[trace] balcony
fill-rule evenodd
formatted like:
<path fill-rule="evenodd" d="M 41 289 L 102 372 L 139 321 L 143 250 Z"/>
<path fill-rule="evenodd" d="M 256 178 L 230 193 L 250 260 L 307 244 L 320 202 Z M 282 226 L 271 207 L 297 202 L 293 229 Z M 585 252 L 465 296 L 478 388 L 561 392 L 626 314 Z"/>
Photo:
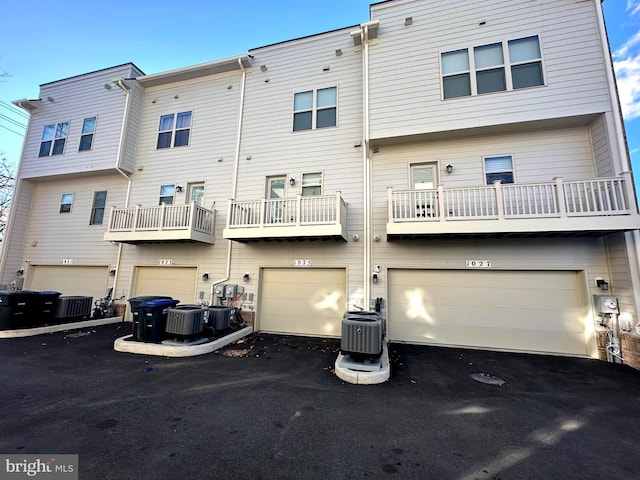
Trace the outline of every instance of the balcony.
<path fill-rule="evenodd" d="M 422 237 L 529 236 L 604 234 L 616 231 L 626 231 L 640 228 L 640 217 L 638 213 L 630 174 L 625 173 L 621 177 L 568 181 L 558 178 L 551 182 L 527 184 L 502 184 L 498 182 L 489 186 L 465 187 L 440 187 L 432 190 L 398 190 L 388 189 L 388 212 L 387 235 L 389 239 Z"/>
<path fill-rule="evenodd" d="M 347 240 L 346 216 L 347 204 L 342 198 L 339 191 L 335 195 L 325 196 L 298 196 L 290 198 L 278 199 L 262 199 L 250 201 L 242 201 L 230 200 L 228 204 L 227 223 L 223 233 L 224 238 L 244 242 L 262 240 L 281 240 L 332 239 Z"/>
<path fill-rule="evenodd" d="M 147 243 L 196 242 L 214 244 L 215 211 L 208 210 L 192 202 L 188 204 L 178 205 L 140 206 L 125 208 L 112 207 L 108 227 L 103 240 L 133 244 Z"/>

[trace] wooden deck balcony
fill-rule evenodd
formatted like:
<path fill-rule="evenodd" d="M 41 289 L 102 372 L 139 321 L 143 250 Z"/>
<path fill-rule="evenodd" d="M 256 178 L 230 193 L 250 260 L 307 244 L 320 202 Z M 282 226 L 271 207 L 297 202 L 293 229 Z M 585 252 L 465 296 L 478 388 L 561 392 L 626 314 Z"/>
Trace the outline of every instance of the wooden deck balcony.
<path fill-rule="evenodd" d="M 104 235 L 104 240 L 131 244 L 169 242 L 198 242 L 210 244 L 214 244 L 215 211 L 206 209 L 192 202 L 191 204 L 176 205 L 140 206 L 125 208 L 112 207 L 110 215 L 108 228 Z"/>
<path fill-rule="evenodd" d="M 224 238 L 243 242 L 265 240 L 347 239 L 346 217 L 347 205 L 338 191 L 335 195 L 317 196 L 301 196 L 279 199 L 261 199 L 249 201 L 228 200 L 227 223 L 223 233 Z"/>
<path fill-rule="evenodd" d="M 388 212 L 387 235 L 389 239 L 399 238 L 473 236 L 532 236 L 602 234 L 618 231 L 626 231 L 640 228 L 640 222 L 630 174 L 625 173 L 621 177 L 565 181 L 561 178 L 555 178 L 553 182 L 525 184 L 502 184 L 498 182 L 489 186 L 463 187 L 440 187 L 430 190 L 398 190 L 388 189 Z"/>

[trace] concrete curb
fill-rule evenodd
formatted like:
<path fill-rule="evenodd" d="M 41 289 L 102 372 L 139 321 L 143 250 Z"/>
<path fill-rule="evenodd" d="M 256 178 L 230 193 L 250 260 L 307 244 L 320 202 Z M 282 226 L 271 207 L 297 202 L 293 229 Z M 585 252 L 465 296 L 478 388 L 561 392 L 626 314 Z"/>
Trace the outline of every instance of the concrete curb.
<path fill-rule="evenodd" d="M 219 349 L 243 337 L 253 333 L 253 326 L 248 326 L 244 328 L 218 339 L 205 343 L 194 345 L 170 345 L 132 341 L 128 341 L 133 335 L 122 336 L 114 341 L 114 350 L 119 352 L 172 357 L 186 357 L 207 354 Z"/>
<path fill-rule="evenodd" d="M 110 317 L 108 318 L 98 319 L 75 322 L 45 326 L 28 329 L 6 330 L 0 331 L 0 338 L 11 338 L 26 337 L 57 332 L 62 331 L 109 324 L 114 323 L 123 322 L 123 317 Z"/>
<path fill-rule="evenodd" d="M 341 352 L 335 362 L 335 374 L 341 379 L 349 383 L 367 385 L 383 383 L 390 378 L 390 370 L 388 354 L 387 342 L 383 342 L 383 351 L 381 357 L 381 367 L 379 371 L 359 371 L 341 367 L 341 364 L 344 357 Z"/>

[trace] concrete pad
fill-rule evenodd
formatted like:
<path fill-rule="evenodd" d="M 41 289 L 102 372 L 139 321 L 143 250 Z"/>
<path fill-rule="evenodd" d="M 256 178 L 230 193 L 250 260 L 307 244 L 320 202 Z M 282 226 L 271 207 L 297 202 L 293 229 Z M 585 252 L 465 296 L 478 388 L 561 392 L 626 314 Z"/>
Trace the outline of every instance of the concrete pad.
<path fill-rule="evenodd" d="M 162 343 L 161 344 L 132 341 L 132 335 L 127 335 L 119 338 L 114 341 L 114 350 L 119 352 L 161 356 L 166 357 L 187 357 L 201 355 L 213 352 L 241 338 L 253 333 L 253 326 L 248 326 L 223 337 L 205 343 L 193 344 L 182 344 L 182 345 Z"/>
<path fill-rule="evenodd" d="M 110 318 L 95 319 L 68 323 L 51 325 L 26 329 L 6 330 L 0 331 L 0 338 L 11 338 L 26 337 L 45 334 L 62 331 L 109 324 L 121 322 L 123 321 L 123 317 L 108 317 Z"/>
<path fill-rule="evenodd" d="M 350 360 L 345 361 L 346 356 L 340 353 L 335 363 L 335 372 L 338 377 L 344 381 L 354 384 L 365 384 L 369 385 L 382 383 L 386 381 L 390 378 L 390 371 L 387 342 L 383 342 L 383 353 L 380 358 L 380 365 L 379 369 L 372 371 L 366 371 L 353 369 L 347 367 L 348 365 L 356 367 Z M 362 368 L 362 365 L 357 365 L 358 368 Z"/>

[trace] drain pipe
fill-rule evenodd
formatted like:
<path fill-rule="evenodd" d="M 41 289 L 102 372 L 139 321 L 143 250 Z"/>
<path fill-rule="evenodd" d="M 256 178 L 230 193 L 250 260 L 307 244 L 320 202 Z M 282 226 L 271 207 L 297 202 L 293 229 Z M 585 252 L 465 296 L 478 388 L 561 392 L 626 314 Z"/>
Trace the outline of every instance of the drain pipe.
<path fill-rule="evenodd" d="M 239 108 L 235 155 L 234 164 L 234 168 L 232 180 L 232 187 L 231 198 L 235 200 L 237 192 L 237 182 L 239 171 L 240 153 L 244 103 L 246 80 L 246 70 L 242 63 L 242 59 L 240 56 L 237 60 L 242 74 L 240 99 Z M 214 290 L 216 285 L 228 281 L 230 277 L 233 245 L 233 241 L 229 239 L 227 246 L 227 251 L 226 270 L 225 277 L 214 281 L 211 285 L 210 298 L 210 304 L 213 305 L 214 299 Z"/>
<path fill-rule="evenodd" d="M 124 137 L 128 129 L 131 94 L 131 87 L 125 84 L 123 78 L 115 79 L 113 81 L 126 95 L 123 118 L 115 167 L 115 170 L 125 177 L 127 180 L 127 190 L 125 200 L 125 208 L 127 208 L 129 203 L 132 182 L 131 177 L 124 172 L 120 167 L 124 148 Z M 116 270 L 113 283 L 114 299 L 117 295 L 117 285 L 120 274 L 120 268 L 123 250 L 123 244 L 121 241 L 118 246 L 118 250 L 115 268 Z"/>
<path fill-rule="evenodd" d="M 361 32 L 361 39 L 363 47 L 363 117 L 364 123 L 363 127 L 364 145 L 363 151 L 364 201 L 364 226 L 365 234 L 363 266 L 364 270 L 364 293 L 363 306 L 365 310 L 370 310 L 371 294 L 371 249 L 372 236 L 371 213 L 371 175 L 369 158 L 370 146 L 369 119 L 369 36 L 368 24 L 363 24 Z"/>

